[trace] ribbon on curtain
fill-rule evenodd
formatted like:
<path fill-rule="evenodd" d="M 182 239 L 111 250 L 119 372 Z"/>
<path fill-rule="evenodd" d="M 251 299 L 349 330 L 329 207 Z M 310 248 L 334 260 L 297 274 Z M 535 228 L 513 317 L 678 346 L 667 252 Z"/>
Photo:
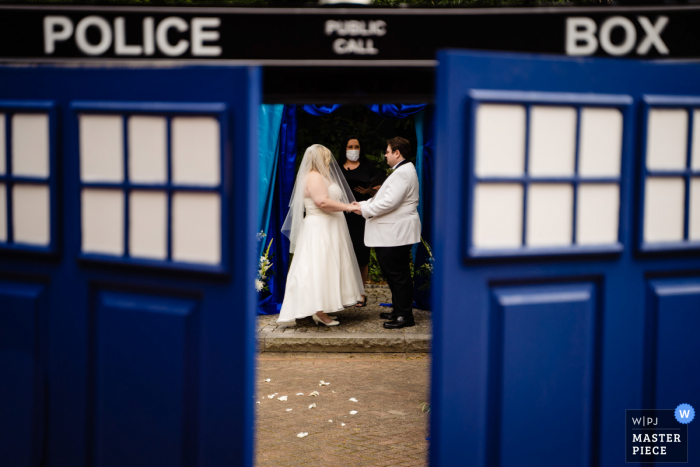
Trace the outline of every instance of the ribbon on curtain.
<path fill-rule="evenodd" d="M 275 314 L 279 313 L 285 292 L 286 280 L 290 262 L 288 238 L 281 233 L 281 228 L 287 215 L 295 179 L 295 169 L 297 146 L 296 140 L 297 128 L 296 105 L 284 105 L 279 128 L 278 159 L 271 213 L 269 218 L 267 242 L 274 239 L 270 252 L 273 257 L 272 261 L 275 274 L 269 278 L 268 284 L 271 294 L 263 300 L 258 303 L 258 314 Z"/>

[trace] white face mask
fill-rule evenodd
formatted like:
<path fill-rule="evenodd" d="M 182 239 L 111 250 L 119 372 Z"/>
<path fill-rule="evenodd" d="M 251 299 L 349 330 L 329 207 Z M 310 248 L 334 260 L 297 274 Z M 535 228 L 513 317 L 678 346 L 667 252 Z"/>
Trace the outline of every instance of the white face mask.
<path fill-rule="evenodd" d="M 353 162 L 358 161 L 360 156 L 360 150 L 348 150 L 347 149 L 346 154 L 347 159 Z"/>

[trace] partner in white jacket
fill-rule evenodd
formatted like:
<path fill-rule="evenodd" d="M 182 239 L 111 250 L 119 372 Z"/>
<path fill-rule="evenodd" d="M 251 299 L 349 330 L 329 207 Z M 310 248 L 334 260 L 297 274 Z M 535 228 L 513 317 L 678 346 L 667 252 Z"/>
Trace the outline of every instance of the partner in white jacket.
<path fill-rule="evenodd" d="M 405 162 L 398 166 L 384 182 L 374 197 L 367 201 L 360 202 L 362 214 L 366 221 L 364 242 L 369 247 L 391 247 L 419 243 L 421 233 L 421 225 L 417 210 L 419 199 L 419 184 L 415 167 L 411 162 Z"/>

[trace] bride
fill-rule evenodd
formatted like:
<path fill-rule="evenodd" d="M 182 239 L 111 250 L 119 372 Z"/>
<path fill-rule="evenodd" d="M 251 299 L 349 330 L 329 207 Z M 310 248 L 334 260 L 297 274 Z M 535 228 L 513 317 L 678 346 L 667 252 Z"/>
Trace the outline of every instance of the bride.
<path fill-rule="evenodd" d="M 350 212 L 354 209 L 351 204 L 355 199 L 338 165 L 328 148 L 315 143 L 306 150 L 298 172 L 290 203 L 290 209 L 281 232 L 290 239 L 290 252 L 294 255 L 288 275 L 285 295 L 277 323 L 292 323 L 297 319 L 312 316 L 317 325 L 335 326 L 340 323 L 326 313 L 339 311 L 360 301 L 365 291 L 343 212 Z"/>

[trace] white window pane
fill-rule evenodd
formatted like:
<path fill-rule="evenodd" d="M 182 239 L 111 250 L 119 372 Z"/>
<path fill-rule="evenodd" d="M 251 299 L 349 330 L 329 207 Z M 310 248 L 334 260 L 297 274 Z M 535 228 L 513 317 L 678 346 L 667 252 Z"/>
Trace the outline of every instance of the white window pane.
<path fill-rule="evenodd" d="M 530 120 L 529 161 L 529 174 L 536 176 L 569 176 L 574 174 L 576 139 L 576 121 L 577 117 L 576 110 L 571 107 L 533 106 L 531 110 Z"/>
<path fill-rule="evenodd" d="M 156 259 L 167 259 L 167 195 L 162 192 L 140 191 L 132 191 L 129 198 L 129 256 Z"/>
<path fill-rule="evenodd" d="M 82 217 L 81 221 L 82 231 L 82 253 L 94 253 L 123 256 L 124 252 L 124 195 L 121 190 L 101 189 L 83 189 L 81 195 L 81 201 Z"/>
<path fill-rule="evenodd" d="M 619 188 L 618 184 L 580 184 L 578 189 L 577 204 L 577 227 L 576 232 L 577 244 L 584 245 L 613 244 L 618 242 L 619 206 L 620 200 Z"/>
<path fill-rule="evenodd" d="M 692 154 L 691 161 L 691 165 L 693 170 L 700 170 L 700 110 L 694 110 L 693 115 Z"/>
<path fill-rule="evenodd" d="M 144 183 L 165 184 L 167 180 L 167 123 L 165 117 L 147 116 L 132 116 L 128 120 L 129 172 L 129 182 Z"/>
<path fill-rule="evenodd" d="M 618 109 L 610 108 L 582 108 L 581 113 L 580 144 L 579 153 L 579 175 L 592 177 L 597 176 L 620 176 L 623 128 L 623 115 Z"/>
<path fill-rule="evenodd" d="M 481 248 L 519 248 L 522 244 L 523 187 L 519 184 L 489 184 L 483 183 L 476 186 L 475 193 L 473 223 L 473 246 Z"/>
<path fill-rule="evenodd" d="M 568 184 L 531 184 L 528 191 L 527 208 L 526 245 L 532 247 L 569 246 L 572 241 L 573 221 L 573 187 Z"/>
<path fill-rule="evenodd" d="M 174 183 L 185 185 L 216 186 L 220 183 L 220 130 L 218 121 L 211 117 L 177 117 L 172 119 L 172 179 Z"/>
<path fill-rule="evenodd" d="M 12 191 L 13 216 L 13 242 L 20 244 L 47 246 L 50 242 L 50 198 L 48 185 L 35 185 L 15 184 Z"/>
<path fill-rule="evenodd" d="M 689 222 L 689 240 L 700 240 L 700 178 L 693 178 L 691 181 L 690 192 L 689 209 L 690 213 Z"/>
<path fill-rule="evenodd" d="M 80 126 L 80 165 L 81 181 L 86 182 L 112 182 L 119 183 L 124 181 L 123 146 L 123 121 L 121 116 L 115 115 L 79 115 Z"/>
<path fill-rule="evenodd" d="M 686 168 L 687 146 L 688 114 L 684 109 L 651 109 L 648 116 L 646 165 L 648 169 L 655 169 L 660 170 L 667 169 L 682 169 Z"/>
<path fill-rule="evenodd" d="M 172 259 L 176 261 L 213 264 L 219 264 L 221 260 L 221 208 L 219 195 L 215 193 L 180 193 L 173 194 L 172 205 Z"/>
<path fill-rule="evenodd" d="M 526 116 L 525 107 L 520 105 L 507 105 L 483 104 L 478 107 L 476 115 L 476 155 L 475 172 L 479 177 L 492 176 L 521 176 L 524 172 L 525 136 L 525 128 Z"/>
<path fill-rule="evenodd" d="M 679 241 L 683 240 L 685 183 L 682 178 L 668 177 L 648 177 L 645 186 L 644 227 L 644 242 L 656 242 Z"/>
<path fill-rule="evenodd" d="M 0 114 L 0 175 L 5 175 L 6 165 L 6 143 L 5 126 L 6 128 L 5 114 Z"/>
<path fill-rule="evenodd" d="M 6 188 L 4 183 L 0 183 L 0 242 L 6 242 L 8 233 L 7 232 L 7 207 Z"/>
<path fill-rule="evenodd" d="M 49 120 L 47 114 L 14 114 L 12 120 L 12 175 L 40 177 L 44 178 L 49 176 Z"/>

